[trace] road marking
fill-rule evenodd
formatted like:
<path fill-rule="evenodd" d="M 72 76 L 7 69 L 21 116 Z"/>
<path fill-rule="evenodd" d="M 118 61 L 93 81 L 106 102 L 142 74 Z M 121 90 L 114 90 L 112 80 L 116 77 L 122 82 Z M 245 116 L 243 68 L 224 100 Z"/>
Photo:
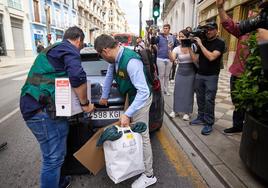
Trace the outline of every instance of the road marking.
<path fill-rule="evenodd" d="M 195 186 L 195 187 L 204 188 L 206 187 L 206 185 L 199 173 L 198 171 L 191 162 L 190 160 L 180 146 L 176 146 L 178 145 L 175 140 L 170 134 L 165 126 L 163 126 L 156 134 L 159 141 L 165 154 L 166 154 L 170 162 L 171 162 L 179 176 L 186 177 L 190 178 Z"/>
<path fill-rule="evenodd" d="M 29 72 L 29 70 L 23 70 L 25 71 L 20 71 L 8 74 L 0 76 L 0 80 L 8 78 L 22 74 Z"/>
<path fill-rule="evenodd" d="M 22 80 L 26 80 L 27 76 L 27 74 L 24 75 L 19 77 L 18 77 L 11 79 L 13 80 L 17 80 L 15 81 Z"/>
<path fill-rule="evenodd" d="M 2 118 L 0 120 L 0 125 L 2 123 L 15 114 L 19 111 L 19 107 L 18 107 L 11 112 Z"/>

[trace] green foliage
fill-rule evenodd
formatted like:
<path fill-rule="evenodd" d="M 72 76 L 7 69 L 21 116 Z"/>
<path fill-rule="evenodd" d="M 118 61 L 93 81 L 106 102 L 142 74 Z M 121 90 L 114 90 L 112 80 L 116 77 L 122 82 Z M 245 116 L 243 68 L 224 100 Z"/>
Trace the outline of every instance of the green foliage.
<path fill-rule="evenodd" d="M 233 92 L 235 99 L 237 102 L 236 107 L 253 113 L 255 116 L 260 117 L 267 113 L 264 109 L 267 109 L 268 103 L 268 80 L 264 78 L 259 50 L 256 39 L 256 34 L 251 34 L 248 40 L 244 44 L 248 46 L 250 54 L 246 60 L 245 71 L 240 78 L 236 81 L 235 88 Z"/>

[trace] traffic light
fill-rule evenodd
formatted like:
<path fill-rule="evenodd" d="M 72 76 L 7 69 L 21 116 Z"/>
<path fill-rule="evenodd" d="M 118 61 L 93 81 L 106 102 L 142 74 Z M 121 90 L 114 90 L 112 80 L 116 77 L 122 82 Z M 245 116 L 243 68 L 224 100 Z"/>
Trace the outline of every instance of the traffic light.
<path fill-rule="evenodd" d="M 160 0 L 153 0 L 153 16 L 154 18 L 158 18 L 160 15 Z"/>
<path fill-rule="evenodd" d="M 157 18 L 160 16 L 160 0 L 153 0 L 153 17 L 155 21 L 155 25 L 156 23 Z"/>

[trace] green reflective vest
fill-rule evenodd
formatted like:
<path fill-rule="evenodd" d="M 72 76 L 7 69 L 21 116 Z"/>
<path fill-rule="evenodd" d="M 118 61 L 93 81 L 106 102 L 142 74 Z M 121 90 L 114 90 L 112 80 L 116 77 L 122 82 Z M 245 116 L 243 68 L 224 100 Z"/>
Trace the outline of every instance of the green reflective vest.
<path fill-rule="evenodd" d="M 41 98 L 51 99 L 54 104 L 55 100 L 55 78 L 62 77 L 67 77 L 67 73 L 64 71 L 60 72 L 56 72 L 54 68 L 49 62 L 47 56 L 48 51 L 55 47 L 59 45 L 61 43 L 56 43 L 53 45 L 48 47 L 41 52 L 40 53 L 36 58 L 29 72 L 25 83 L 21 90 L 21 96 L 23 96 L 27 94 L 31 95 L 35 100 L 39 102 Z"/>
<path fill-rule="evenodd" d="M 130 59 L 136 59 L 141 60 L 141 57 L 135 52 L 134 51 L 127 48 L 124 48 L 122 55 L 118 64 L 118 69 L 116 73 L 114 70 L 114 76 L 116 83 L 117 81 L 119 92 L 122 94 L 120 95 L 126 96 L 126 94 L 128 94 L 129 100 L 129 104 L 131 104 L 136 96 L 137 90 L 132 83 L 127 72 L 127 66 Z M 149 89 L 151 90 L 151 88 L 148 83 L 148 81 L 145 74 L 145 76 L 147 83 Z M 144 68 L 144 75 L 145 73 L 145 66 Z"/>

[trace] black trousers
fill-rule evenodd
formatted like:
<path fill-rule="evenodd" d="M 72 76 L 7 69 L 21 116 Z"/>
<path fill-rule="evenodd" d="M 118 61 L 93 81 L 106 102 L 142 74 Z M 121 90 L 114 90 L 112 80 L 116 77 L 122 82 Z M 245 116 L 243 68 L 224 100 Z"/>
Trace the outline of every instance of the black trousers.
<path fill-rule="evenodd" d="M 233 122 L 233 127 L 242 128 L 243 126 L 244 121 L 245 117 L 245 111 L 240 109 L 235 108 L 233 112 L 233 118 L 232 116 Z M 234 96 L 232 92 L 233 91 L 235 87 L 235 83 L 237 79 L 240 79 L 237 77 L 232 75 L 230 78 L 230 84 L 231 96 L 232 102 L 235 106 L 236 102 L 236 99 L 235 101 Z"/>

